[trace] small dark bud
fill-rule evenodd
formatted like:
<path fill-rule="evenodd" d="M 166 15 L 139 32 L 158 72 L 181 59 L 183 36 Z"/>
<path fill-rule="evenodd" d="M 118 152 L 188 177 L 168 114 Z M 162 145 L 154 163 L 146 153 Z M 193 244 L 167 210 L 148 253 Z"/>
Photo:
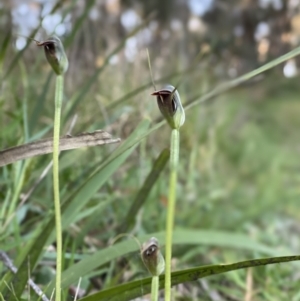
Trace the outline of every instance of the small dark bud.
<path fill-rule="evenodd" d="M 55 73 L 58 75 L 64 74 L 67 71 L 68 67 L 68 60 L 64 50 L 64 48 L 59 38 L 55 36 L 53 36 L 42 42 L 37 42 L 38 47 L 39 46 L 43 46 L 44 48 L 45 54 L 48 61 Z"/>
<path fill-rule="evenodd" d="M 179 129 L 183 124 L 185 120 L 185 113 L 181 103 L 180 97 L 178 91 L 173 86 L 169 85 L 168 85 L 163 89 L 152 93 L 153 96 L 154 94 L 157 98 L 157 103 L 160 110 L 162 114 L 166 119 L 172 129 Z"/>
<path fill-rule="evenodd" d="M 165 262 L 162 254 L 161 254 L 159 246 L 158 241 L 155 237 L 153 237 L 143 244 L 141 254 L 142 259 L 145 265 L 153 277 L 154 276 L 159 276 L 164 270 L 165 266 Z"/>

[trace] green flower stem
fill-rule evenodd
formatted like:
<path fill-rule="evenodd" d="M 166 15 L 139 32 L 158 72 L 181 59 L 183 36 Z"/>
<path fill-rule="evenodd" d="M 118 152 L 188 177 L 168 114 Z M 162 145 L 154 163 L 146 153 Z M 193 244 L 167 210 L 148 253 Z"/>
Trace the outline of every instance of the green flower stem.
<path fill-rule="evenodd" d="M 141 250 L 141 257 L 145 266 L 151 274 L 152 275 L 151 294 L 151 301 L 158 301 L 159 281 L 159 275 L 164 271 L 165 267 L 165 262 L 164 258 L 161 253 L 159 246 L 158 240 L 154 237 L 151 237 L 147 242 L 143 243 Z"/>
<path fill-rule="evenodd" d="M 159 276 L 154 276 L 152 277 L 151 292 L 151 301 L 158 301 L 158 297 L 159 285 Z"/>
<path fill-rule="evenodd" d="M 56 246 L 57 250 L 56 267 L 56 287 L 55 292 L 56 296 L 54 300 L 59 301 L 61 300 L 61 284 L 62 262 L 62 236 L 61 213 L 60 203 L 59 188 L 59 143 L 60 125 L 61 111 L 63 92 L 63 75 L 57 75 L 56 81 L 55 100 L 55 109 L 54 124 L 53 147 L 53 178 L 54 200 L 55 213 L 56 231 Z"/>
<path fill-rule="evenodd" d="M 172 238 L 173 232 L 174 218 L 176 198 L 177 169 L 179 158 L 179 129 L 173 129 L 171 135 L 170 163 L 170 175 L 169 186 L 168 205 L 166 225 L 166 235 L 165 258 L 166 263 L 165 268 L 165 301 L 171 301 L 171 269 L 172 247 Z"/>

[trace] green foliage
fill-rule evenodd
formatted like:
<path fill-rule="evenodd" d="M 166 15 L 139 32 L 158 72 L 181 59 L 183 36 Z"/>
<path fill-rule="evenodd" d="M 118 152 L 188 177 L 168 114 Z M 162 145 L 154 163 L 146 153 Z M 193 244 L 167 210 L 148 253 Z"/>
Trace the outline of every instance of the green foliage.
<path fill-rule="evenodd" d="M 266 265 L 292 261 L 300 260 L 300 256 L 288 256 L 286 257 L 274 257 L 244 261 L 231 264 L 217 265 L 213 265 L 197 267 L 172 273 L 172 285 L 176 285 L 181 283 L 190 282 L 198 280 L 198 279 L 223 273 L 251 267 L 257 267 Z M 140 291 L 142 287 L 143 293 L 149 293 L 151 288 L 151 278 L 147 278 L 145 279 L 136 281 L 121 285 L 117 287 L 103 291 L 93 295 L 82 299 L 84 301 L 98 301 L 102 300 L 119 301 L 129 301 L 136 297 L 140 296 Z M 164 282 L 164 276 L 160 276 L 160 286 L 163 286 Z"/>
<path fill-rule="evenodd" d="M 227 81 L 212 74 L 210 64 L 213 60 L 211 53 L 191 69 L 176 53 L 169 61 L 179 64 L 164 63 L 151 45 L 150 51 L 156 83 L 183 83 L 178 86 L 186 114 L 186 121 L 181 131 L 173 253 L 174 265 L 172 280 L 173 286 L 184 282 L 186 290 L 175 290 L 176 300 L 190 300 L 192 290 L 200 300 L 211 300 L 211 294 L 227 300 L 244 300 L 247 292 L 251 292 L 254 300 L 300 300 L 297 278 L 299 263 L 276 264 L 257 268 L 255 266 L 298 259 L 298 257 L 273 258 L 298 253 L 299 201 L 299 122 L 298 79 L 284 79 L 274 67 L 300 54 L 298 48 L 240 77 Z M 169 156 L 169 129 L 164 121 L 156 122 L 160 117 L 155 101 L 150 95 L 151 82 L 146 57 L 139 56 L 136 62 L 129 63 L 124 60 L 115 65 L 110 63 L 115 56 L 123 52 L 126 41 L 148 26 L 151 17 L 123 37 L 106 52 L 97 44 L 94 36 L 89 40 L 85 35 L 92 24 L 85 22 L 96 1 L 88 1 L 66 40 L 66 51 L 70 53 L 70 70 L 66 75 L 65 102 L 62 109 L 62 133 L 67 134 L 76 112 L 77 121 L 71 133 L 90 131 L 102 128 L 122 140 L 121 146 L 108 145 L 60 153 L 60 170 L 64 253 L 62 278 L 63 300 L 73 300 L 79 279 L 85 293 L 84 300 L 128 300 L 149 293 L 151 279 L 142 264 L 138 246 L 132 238 L 111 244 L 119 234 L 128 231 L 142 242 L 155 235 L 163 246 L 165 239 L 164 233 L 167 203 L 168 171 L 165 167 Z M 15 276 L 1 263 L 0 300 L 38 300 L 31 290 L 30 294 L 25 286 L 29 274 L 49 297 L 55 284 L 55 247 L 52 179 L 47 167 L 52 155 L 46 155 L 0 168 L 0 249 L 7 252 L 19 270 Z M 0 56 L 2 84 L 0 98 L 0 148 L 3 149 L 51 135 L 53 110 L 53 77 L 43 62 L 43 55 L 36 52 L 36 46 L 30 40 L 23 51 L 18 51 L 9 43 L 16 38 L 9 34 L 1 39 L 2 45 Z M 87 42 L 103 62 L 87 70 L 81 66 L 80 56 L 90 57 L 91 53 L 81 52 L 82 41 Z M 76 1 L 63 6 L 63 19 L 73 8 Z M 264 79 L 254 82 L 244 83 L 264 73 Z M 33 37 L 39 27 L 31 31 Z M 164 279 L 160 276 L 160 289 Z M 55 6 L 52 13 L 61 7 Z"/>

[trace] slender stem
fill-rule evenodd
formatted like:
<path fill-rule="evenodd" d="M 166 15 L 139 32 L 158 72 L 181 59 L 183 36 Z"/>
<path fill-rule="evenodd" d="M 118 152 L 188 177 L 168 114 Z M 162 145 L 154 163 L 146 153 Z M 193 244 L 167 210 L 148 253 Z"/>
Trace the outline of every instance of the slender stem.
<path fill-rule="evenodd" d="M 168 203 L 168 207 L 166 225 L 166 234 L 165 259 L 166 263 L 165 268 L 165 301 L 171 301 L 171 269 L 172 247 L 172 241 L 174 218 L 176 195 L 177 170 L 179 156 L 179 132 L 176 128 L 172 130 L 171 138 L 170 161 L 170 173 L 169 188 Z"/>
<path fill-rule="evenodd" d="M 151 292 L 151 301 L 158 301 L 158 297 L 159 285 L 159 276 L 154 276 L 152 277 Z"/>
<path fill-rule="evenodd" d="M 53 139 L 53 178 L 54 200 L 55 213 L 56 231 L 56 245 L 57 249 L 56 268 L 56 287 L 55 292 L 56 296 L 55 301 L 61 301 L 61 284 L 62 262 L 62 236 L 61 213 L 60 205 L 59 186 L 59 144 L 60 122 L 61 108 L 62 104 L 63 90 L 63 75 L 58 75 L 56 79 L 55 102 L 54 130 Z"/>
<path fill-rule="evenodd" d="M 23 164 L 22 162 L 18 162 L 20 163 L 16 165 L 16 169 L 17 177 L 18 177 L 15 181 L 16 184 L 12 198 L 9 208 L 9 209 L 6 215 L 8 218 L 12 215 L 16 208 L 18 200 L 24 183 L 25 177 L 25 173 L 29 163 L 28 161 Z M 5 224 L 7 221 L 6 219 L 6 221 Z"/>
<path fill-rule="evenodd" d="M 26 73 L 25 64 L 22 62 L 20 62 L 21 75 L 23 83 L 23 99 L 22 104 L 23 116 L 24 134 L 25 138 L 25 142 L 28 142 L 29 137 L 28 120 L 28 110 L 27 106 L 28 100 L 28 82 L 27 78 L 28 78 Z"/>

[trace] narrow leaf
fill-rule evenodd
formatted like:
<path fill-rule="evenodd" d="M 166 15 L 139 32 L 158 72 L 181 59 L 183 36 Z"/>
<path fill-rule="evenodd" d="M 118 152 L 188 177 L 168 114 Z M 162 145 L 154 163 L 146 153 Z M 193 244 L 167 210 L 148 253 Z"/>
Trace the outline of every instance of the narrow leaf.
<path fill-rule="evenodd" d="M 112 174 L 126 159 L 130 155 L 134 148 L 132 147 L 131 140 L 136 141 L 138 137 L 146 131 L 149 125 L 149 121 L 144 121 L 137 128 L 128 139 L 99 166 L 83 185 L 78 188 L 63 204 L 61 209 L 62 213 L 63 226 L 64 230 L 72 221 L 77 212 L 81 209 L 95 192 L 100 189 L 100 188 Z M 31 274 L 49 238 L 53 232 L 55 225 L 55 218 L 52 213 L 50 218 L 37 236 L 20 256 L 22 262 L 17 273 L 12 276 L 9 272 L 5 276 L 6 283 L 11 283 L 15 290 L 16 296 L 20 297 L 24 289 L 29 274 Z M 5 284 L 2 282 L 0 286 L 1 292 L 5 288 Z M 10 296 L 6 289 L 4 295 L 7 299 Z"/>
<path fill-rule="evenodd" d="M 210 231 L 180 230 L 174 231 L 173 242 L 174 244 L 189 245 L 203 245 L 224 247 L 254 251 L 270 255 L 278 255 L 278 251 L 277 251 L 251 239 L 246 235 L 224 232 Z M 128 239 L 127 241 L 118 243 L 101 250 L 75 264 L 63 272 L 62 277 L 62 288 L 67 288 L 69 285 L 77 283 L 79 278 L 84 276 L 95 269 L 111 261 L 134 251 L 139 251 L 136 242 Z M 138 237 L 138 241 L 146 241 L 154 236 L 160 241 L 163 247 L 165 240 L 165 233 L 153 233 L 145 236 Z M 54 285 L 54 280 L 50 285 L 50 292 Z"/>
<path fill-rule="evenodd" d="M 171 275 L 172 286 L 187 282 L 195 281 L 205 277 L 242 269 L 286 262 L 298 261 L 300 260 L 300 256 L 284 256 L 282 257 L 273 257 L 250 260 L 238 262 L 231 264 L 214 265 L 202 266 L 190 269 L 173 272 Z M 143 279 L 124 284 L 111 288 L 81 299 L 83 301 L 128 301 L 151 292 L 151 277 Z M 159 287 L 163 287 L 164 283 L 164 275 L 159 277 Z"/>
<path fill-rule="evenodd" d="M 164 149 L 154 163 L 151 171 L 147 177 L 142 187 L 139 191 L 134 200 L 126 216 L 125 220 L 120 228 L 118 232 L 126 232 L 130 229 L 134 222 L 137 214 L 140 208 L 144 205 L 151 190 L 154 185 L 158 179 L 161 172 L 164 168 L 169 159 L 170 155 L 169 149 Z"/>

